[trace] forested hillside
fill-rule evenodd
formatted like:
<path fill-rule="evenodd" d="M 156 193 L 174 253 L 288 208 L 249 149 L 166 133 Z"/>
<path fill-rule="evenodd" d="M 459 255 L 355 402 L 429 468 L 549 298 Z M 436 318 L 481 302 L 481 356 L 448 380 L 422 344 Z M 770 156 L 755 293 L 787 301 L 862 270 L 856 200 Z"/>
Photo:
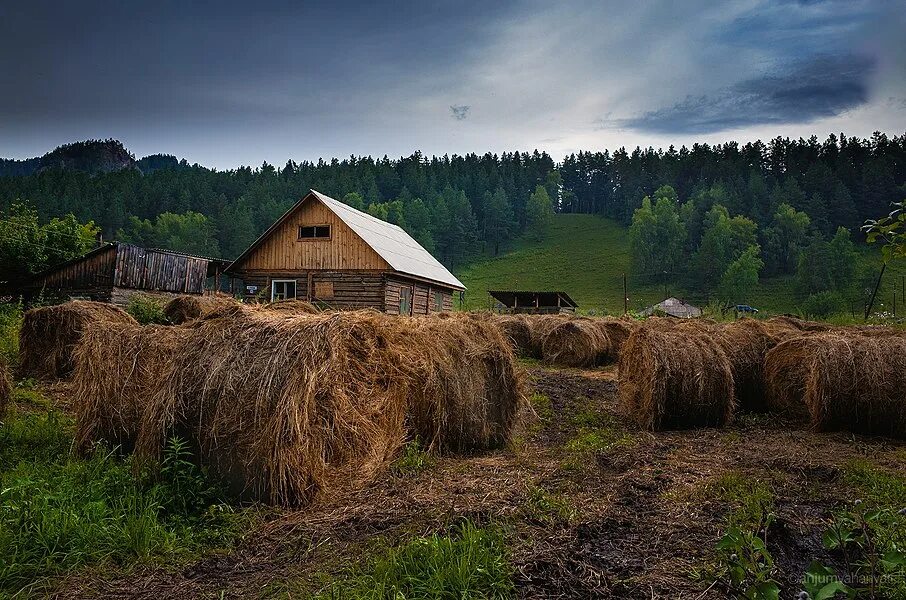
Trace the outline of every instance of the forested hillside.
<path fill-rule="evenodd" d="M 647 195 L 654 198 L 651 210 L 666 196 L 686 231 L 681 242 L 685 251 L 669 271 L 685 271 L 697 252 L 706 228 L 718 217 L 749 219 L 754 225 L 740 251 L 721 259 L 726 267 L 751 245 L 759 246 L 766 273 L 793 273 L 801 249 L 816 239 L 831 240 L 841 225 L 853 232 L 852 242 L 862 243 L 857 228 L 865 219 L 887 214 L 891 203 L 906 197 L 906 135 L 875 134 L 869 140 L 842 136 L 749 143 L 701 144 L 680 148 L 582 152 L 557 163 L 543 152 L 430 157 L 417 154 L 399 159 L 361 157 L 259 166 L 217 171 L 160 154 L 136 161 L 117 141 L 91 142 L 62 147 L 38 160 L 0 163 L 0 207 L 6 214 L 14 203 L 31 203 L 43 221 L 72 212 L 82 222 L 93 220 L 106 235 L 146 244 L 233 258 L 311 187 L 405 227 L 444 262 L 457 268 L 482 255 L 493 255 L 515 238 L 541 239 L 552 212 L 598 214 L 628 226 Z M 796 229 L 793 249 L 784 229 L 788 220 Z M 707 276 L 707 285 L 718 285 L 722 271 Z M 671 192 L 654 195 L 665 185 Z"/>

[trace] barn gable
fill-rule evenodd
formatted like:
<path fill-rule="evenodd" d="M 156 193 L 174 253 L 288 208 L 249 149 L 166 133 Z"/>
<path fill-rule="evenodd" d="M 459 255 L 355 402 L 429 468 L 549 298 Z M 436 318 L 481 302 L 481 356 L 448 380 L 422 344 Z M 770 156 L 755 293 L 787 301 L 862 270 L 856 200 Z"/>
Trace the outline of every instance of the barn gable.
<path fill-rule="evenodd" d="M 312 194 L 308 194 L 288 211 L 239 257 L 228 268 L 228 272 L 243 271 L 276 271 L 285 272 L 303 269 L 326 270 L 364 270 L 385 271 L 391 268 L 386 261 L 341 219 L 338 215 Z M 301 239 L 300 227 L 325 227 L 329 227 L 329 237 Z"/>

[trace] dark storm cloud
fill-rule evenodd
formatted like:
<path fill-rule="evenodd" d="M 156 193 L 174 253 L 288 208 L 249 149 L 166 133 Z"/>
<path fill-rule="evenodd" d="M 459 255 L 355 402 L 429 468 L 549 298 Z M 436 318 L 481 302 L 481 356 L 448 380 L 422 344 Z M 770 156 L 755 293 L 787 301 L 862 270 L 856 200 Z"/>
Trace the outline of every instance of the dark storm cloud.
<path fill-rule="evenodd" d="M 626 120 L 623 126 L 644 131 L 664 133 L 705 133 L 756 125 L 810 122 L 815 119 L 834 116 L 868 102 L 868 80 L 874 67 L 874 60 L 862 56 L 848 55 L 837 57 L 818 57 L 779 72 L 746 80 L 716 94 L 690 97 L 669 107 L 647 112 L 640 116 Z"/>
<path fill-rule="evenodd" d="M 443 71 L 461 59 L 461 49 L 482 34 L 481 24 L 490 22 L 510 4 L 497 3 L 349 2 L 318 3 L 270 2 L 159 2 L 155 3 L 107 2 L 52 3 L 37 2 L 3 3 L 0 18 L 0 120 L 18 120 L 21 124 L 73 119 L 160 117 L 184 121 L 222 119 L 232 116 L 290 117 L 340 110 L 351 96 L 361 96 L 378 86 L 390 86 L 397 80 L 430 71 Z"/>

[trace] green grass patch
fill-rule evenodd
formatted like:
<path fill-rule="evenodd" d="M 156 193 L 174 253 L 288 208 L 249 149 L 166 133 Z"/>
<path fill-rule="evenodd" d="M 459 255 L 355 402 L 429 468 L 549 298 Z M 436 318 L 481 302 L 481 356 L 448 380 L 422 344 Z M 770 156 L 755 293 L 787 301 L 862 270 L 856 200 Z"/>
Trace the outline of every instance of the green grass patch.
<path fill-rule="evenodd" d="M 387 549 L 373 556 L 362 565 L 329 583 L 315 598 L 352 600 L 379 599 L 502 599 L 511 597 L 513 592 L 512 571 L 507 561 L 507 555 L 502 532 L 495 527 L 479 527 L 465 520 L 446 535 L 437 534 L 415 538 L 397 547 Z"/>
<path fill-rule="evenodd" d="M 72 440 L 71 421 L 52 412 L 13 416 L 0 426 L 0 557 L 0 595 L 34 595 L 47 587 L 49 578 L 85 567 L 125 568 L 140 562 L 161 562 L 190 557 L 202 551 L 231 544 L 247 526 L 247 516 L 222 503 L 220 489 L 192 462 L 185 443 L 171 439 L 158 476 L 134 477 L 132 462 L 101 450 L 83 461 L 69 456 Z"/>
<path fill-rule="evenodd" d="M 906 514 L 898 514 L 902 510 L 906 510 L 906 474 L 896 473 L 880 468 L 865 460 L 854 460 L 844 465 L 843 475 L 844 483 L 851 487 L 856 495 L 851 501 L 860 500 L 865 503 L 865 509 L 875 511 L 883 511 L 889 518 L 880 519 L 875 523 L 876 535 L 882 547 L 887 550 L 895 550 L 906 553 Z M 904 581 L 904 590 L 906 590 L 906 581 Z"/>
<path fill-rule="evenodd" d="M 567 455 L 561 463 L 561 467 L 566 470 L 582 471 L 591 463 L 590 459 L 598 455 L 610 452 L 616 449 L 630 447 L 636 443 L 636 439 L 628 432 L 621 427 L 608 415 L 592 410 L 581 410 L 570 417 L 571 424 L 578 427 L 576 433 L 563 445 Z"/>
<path fill-rule="evenodd" d="M 775 496 L 772 484 L 768 481 L 740 471 L 728 471 L 705 483 L 692 493 L 692 499 L 716 502 L 727 506 L 726 523 L 728 527 L 735 527 L 743 531 L 757 531 L 767 522 L 774 509 Z"/>
<path fill-rule="evenodd" d="M 23 307 L 21 303 L 0 303 L 0 361 L 4 362 L 9 365 L 14 365 L 18 363 L 19 340 L 19 331 L 21 326 L 23 313 Z"/>
<path fill-rule="evenodd" d="M 554 411 L 551 399 L 547 395 L 539 393 L 533 393 L 529 400 L 533 409 L 539 418 L 544 423 L 549 423 L 554 417 Z"/>
<path fill-rule="evenodd" d="M 541 487 L 529 487 L 526 499 L 520 509 L 520 514 L 526 520 L 546 526 L 560 524 L 569 524 L 577 516 L 577 511 L 566 496 L 549 491 Z"/>
<path fill-rule="evenodd" d="M 409 442 L 404 445 L 401 455 L 391 464 L 391 472 L 398 476 L 410 476 L 418 474 L 426 470 L 434 465 L 434 459 L 427 451 L 422 448 L 418 439 Z"/>
<path fill-rule="evenodd" d="M 139 294 L 131 297 L 125 310 L 142 325 L 151 324 L 168 324 L 169 322 L 164 313 L 164 300 L 152 296 Z"/>

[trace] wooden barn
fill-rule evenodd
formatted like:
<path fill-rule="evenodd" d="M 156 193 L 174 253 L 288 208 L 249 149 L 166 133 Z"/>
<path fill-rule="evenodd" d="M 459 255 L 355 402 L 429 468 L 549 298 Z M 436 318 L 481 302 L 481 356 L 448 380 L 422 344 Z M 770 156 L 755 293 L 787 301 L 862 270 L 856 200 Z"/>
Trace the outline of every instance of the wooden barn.
<path fill-rule="evenodd" d="M 59 299 L 88 299 L 125 305 L 133 294 L 168 296 L 188 294 L 204 294 L 207 277 L 217 278 L 229 261 L 193 256 L 167 250 L 149 249 L 121 242 L 106 243 L 84 255 L 52 267 L 24 281 L 11 284 L 5 292 L 30 299 L 40 294 Z"/>
<path fill-rule="evenodd" d="M 411 315 L 453 310 L 453 294 L 465 289 L 462 283 L 401 228 L 346 205 L 313 189 L 288 211 L 226 269 L 226 273 L 235 279 L 232 289 L 249 300 L 272 301 L 286 299 L 303 299 L 334 309 L 373 308 L 387 313 Z"/>

